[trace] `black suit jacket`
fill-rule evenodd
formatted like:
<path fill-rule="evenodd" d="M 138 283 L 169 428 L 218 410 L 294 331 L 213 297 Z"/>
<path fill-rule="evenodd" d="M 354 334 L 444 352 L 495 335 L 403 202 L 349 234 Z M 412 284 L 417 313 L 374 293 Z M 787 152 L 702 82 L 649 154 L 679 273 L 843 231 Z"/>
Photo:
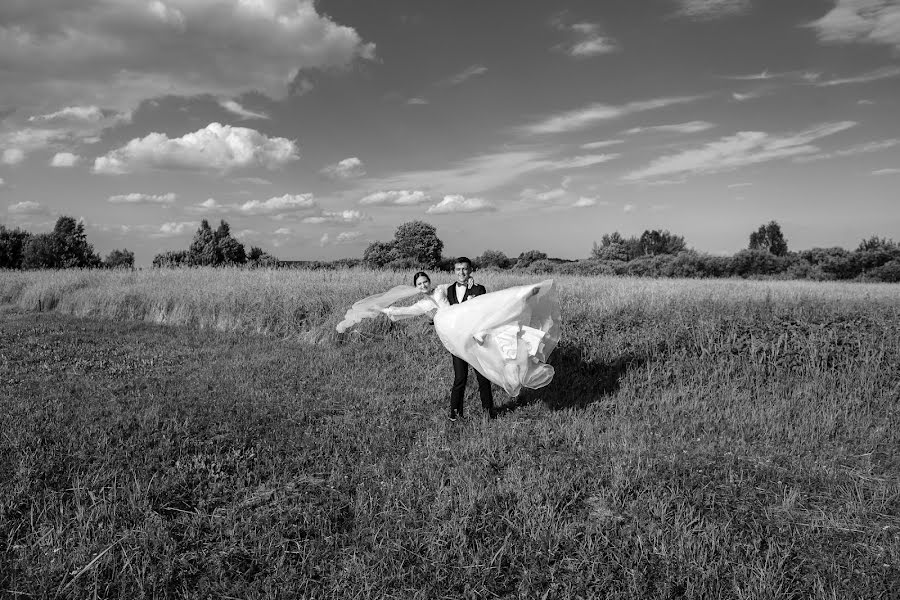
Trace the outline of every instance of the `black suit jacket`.
<path fill-rule="evenodd" d="M 456 281 L 448 287 L 447 294 L 448 301 L 452 305 L 465 301 L 466 299 L 481 295 L 486 293 L 486 290 L 484 286 L 475 283 L 470 289 L 469 287 L 462 298 L 457 298 L 456 287 Z"/>

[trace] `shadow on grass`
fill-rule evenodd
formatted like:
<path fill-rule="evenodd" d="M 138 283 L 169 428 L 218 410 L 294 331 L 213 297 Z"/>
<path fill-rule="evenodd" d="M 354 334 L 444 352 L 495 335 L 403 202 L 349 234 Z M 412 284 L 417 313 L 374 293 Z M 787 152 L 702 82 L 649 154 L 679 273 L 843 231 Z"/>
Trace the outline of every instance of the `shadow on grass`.
<path fill-rule="evenodd" d="M 585 360 L 581 348 L 561 345 L 551 354 L 549 362 L 555 369 L 554 378 L 548 386 L 537 390 L 523 390 L 518 397 L 498 408 L 498 413 L 504 414 L 540 401 L 553 411 L 571 408 L 582 409 L 591 404 L 616 393 L 619 389 L 621 380 L 629 370 L 646 362 L 647 358 L 629 353 L 621 356 L 610 362 L 601 363 Z"/>

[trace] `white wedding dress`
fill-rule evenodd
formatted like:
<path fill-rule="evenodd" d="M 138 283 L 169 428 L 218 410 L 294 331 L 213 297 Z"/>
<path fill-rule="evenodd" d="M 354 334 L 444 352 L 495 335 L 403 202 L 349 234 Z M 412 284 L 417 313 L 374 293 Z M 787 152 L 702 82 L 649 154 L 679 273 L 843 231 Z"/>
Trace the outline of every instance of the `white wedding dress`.
<path fill-rule="evenodd" d="M 340 333 L 363 319 L 385 314 L 395 321 L 431 314 L 439 338 L 448 351 L 466 361 L 489 380 L 501 387 L 511 396 L 517 396 L 523 387 L 533 389 L 544 387 L 552 380 L 554 369 L 545 362 L 560 339 L 560 316 L 558 295 L 553 279 L 536 284 L 522 285 L 469 298 L 464 302 L 450 306 L 446 294 L 448 285 L 437 286 L 433 294 L 408 307 L 395 307 L 390 305 L 421 292 L 410 286 L 398 286 L 384 293 L 368 297 L 355 303 L 337 329 Z"/>

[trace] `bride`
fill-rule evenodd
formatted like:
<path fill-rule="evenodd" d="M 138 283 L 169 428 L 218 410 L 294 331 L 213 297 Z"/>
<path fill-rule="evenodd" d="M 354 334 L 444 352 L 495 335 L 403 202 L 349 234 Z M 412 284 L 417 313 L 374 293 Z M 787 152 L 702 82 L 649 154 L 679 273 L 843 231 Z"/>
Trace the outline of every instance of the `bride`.
<path fill-rule="evenodd" d="M 466 361 L 489 380 L 501 387 L 511 396 L 517 396 L 523 388 L 538 389 L 550 383 L 555 371 L 546 361 L 560 339 L 560 318 L 558 294 L 553 280 L 509 288 L 472 297 L 465 302 L 451 305 L 447 298 L 447 285 L 432 286 L 429 275 L 419 271 L 413 278 L 413 286 L 399 285 L 386 292 L 368 297 L 357 302 L 348 310 L 344 319 L 337 326 L 337 332 L 343 332 L 363 319 L 385 314 L 393 321 L 427 315 L 432 316 L 438 337 L 450 353 Z M 421 294 L 425 296 L 407 308 L 392 306 L 395 302 Z"/>

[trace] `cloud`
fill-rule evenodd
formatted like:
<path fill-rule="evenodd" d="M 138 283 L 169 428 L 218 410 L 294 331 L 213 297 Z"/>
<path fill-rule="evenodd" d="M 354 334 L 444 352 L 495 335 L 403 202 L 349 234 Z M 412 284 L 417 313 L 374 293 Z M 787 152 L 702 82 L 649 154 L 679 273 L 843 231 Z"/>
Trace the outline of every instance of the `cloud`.
<path fill-rule="evenodd" d="M 450 77 L 438 82 L 437 85 L 444 86 L 453 86 L 458 85 L 474 77 L 482 75 L 488 71 L 488 68 L 482 65 L 477 64 L 468 67 L 460 72 Z"/>
<path fill-rule="evenodd" d="M 0 54 L 4 60 L 4 84 L 0 93 L 0 105 L 33 106 L 103 103 L 117 109 L 135 108 L 140 101 L 164 95 L 190 96 L 204 94 L 233 98 L 252 90 L 274 98 L 283 98 L 302 69 L 346 66 L 357 58 L 374 59 L 374 44 L 364 43 L 356 31 L 318 13 L 314 0 L 227 0 L 207 1 L 185 0 L 135 0 L 72 2 L 68 0 L 43 0 L 39 2 L 0 2 Z"/>
<path fill-rule="evenodd" d="M 855 76 L 818 81 L 815 85 L 822 87 L 831 86 L 867 83 L 900 76 L 900 67 L 884 67 Z"/>
<path fill-rule="evenodd" d="M 177 198 L 176 193 L 168 192 L 170 193 L 156 195 L 141 193 L 132 193 L 121 195 L 113 195 L 108 198 L 108 203 L 121 204 L 173 204 Z"/>
<path fill-rule="evenodd" d="M 626 104 L 617 106 L 598 103 L 594 103 L 581 108 L 552 115 L 522 128 L 523 132 L 529 134 L 545 134 L 560 133 L 582 129 L 589 127 L 600 121 L 615 119 L 626 115 L 644 111 L 663 108 L 673 105 L 694 101 L 698 97 L 673 97 L 631 102 Z"/>
<path fill-rule="evenodd" d="M 767 93 L 763 90 L 755 90 L 748 92 L 742 93 L 738 92 L 734 92 L 731 94 L 733 99 L 738 102 L 742 102 L 761 97 Z"/>
<path fill-rule="evenodd" d="M 149 232 L 150 237 L 157 238 L 165 238 L 181 236 L 199 227 L 199 223 L 194 221 L 190 221 L 188 222 L 167 222 L 162 224 L 159 228 L 151 229 Z"/>
<path fill-rule="evenodd" d="M 794 160 L 802 163 L 856 155 L 880 151 L 900 145 L 900 139 L 896 138 L 895 138 L 855 145 L 848 148 L 806 156 L 798 156 Z"/>
<path fill-rule="evenodd" d="M 528 201 L 547 202 L 551 202 L 566 197 L 569 192 L 563 187 L 542 191 L 532 188 L 526 188 L 520 193 L 520 197 L 524 200 Z"/>
<path fill-rule="evenodd" d="M 700 132 L 713 128 L 715 125 L 711 123 L 703 121 L 691 121 L 682 123 L 640 127 L 635 127 L 624 132 L 625 134 L 632 135 L 640 133 L 655 132 L 669 132 L 686 134 Z"/>
<path fill-rule="evenodd" d="M 207 170 L 225 172 L 236 168 L 258 166 L 273 170 L 299 158 L 297 146 L 293 141 L 278 137 L 269 137 L 253 129 L 211 123 L 205 128 L 172 140 L 162 133 L 152 133 L 142 138 L 133 139 L 125 145 L 95 160 L 94 172 L 105 174 L 121 174 L 151 169 Z"/>
<path fill-rule="evenodd" d="M 322 174 L 332 179 L 343 180 L 360 177 L 366 174 L 363 163 L 358 157 L 349 157 L 338 162 L 338 163 L 326 166 L 321 171 Z"/>
<path fill-rule="evenodd" d="M 588 197 L 581 197 L 571 206 L 574 208 L 583 208 L 595 206 L 599 203 L 596 199 Z"/>
<path fill-rule="evenodd" d="M 407 100 L 405 104 L 414 105 L 425 105 L 430 103 L 427 99 L 420 97 L 412 97 Z"/>
<path fill-rule="evenodd" d="M 186 206 L 185 211 L 193 213 L 210 213 L 215 211 L 220 212 L 233 212 L 233 210 L 229 210 L 229 208 L 222 205 L 212 198 L 208 198 L 208 199 L 195 205 Z"/>
<path fill-rule="evenodd" d="M 872 171 L 871 174 L 875 176 L 892 175 L 900 174 L 900 168 L 883 168 L 885 169 L 880 169 Z"/>
<path fill-rule="evenodd" d="M 279 197 L 273 197 L 263 201 L 257 200 L 251 200 L 239 205 L 233 206 L 236 211 L 248 215 L 282 215 L 290 213 L 305 212 L 320 208 L 311 193 L 294 195 L 286 194 Z"/>
<path fill-rule="evenodd" d="M 558 18 L 553 21 L 554 28 L 567 33 L 570 38 L 568 42 L 554 47 L 566 52 L 570 56 L 577 58 L 586 58 L 617 51 L 618 47 L 614 39 L 603 35 L 599 24 L 587 22 L 567 23 L 564 18 Z"/>
<path fill-rule="evenodd" d="M 821 18 L 806 25 L 816 30 L 819 40 L 825 43 L 849 43 L 853 42 L 888 45 L 900 50 L 900 4 L 895 0 L 837 0 L 833 9 Z"/>
<path fill-rule="evenodd" d="M 690 19 L 706 21 L 735 16 L 748 12 L 751 7 L 751 0 L 675 0 L 679 7 L 676 14 Z"/>
<path fill-rule="evenodd" d="M 438 214 L 461 213 L 484 212 L 494 211 L 496 208 L 493 204 L 483 199 L 472 197 L 468 198 L 461 195 L 446 195 L 440 202 L 428 208 L 426 212 L 429 214 Z"/>
<path fill-rule="evenodd" d="M 613 160 L 621 156 L 618 152 L 608 154 L 598 154 L 582 155 L 561 159 L 546 161 L 546 168 L 550 170 L 560 170 L 582 168 L 599 164 Z"/>
<path fill-rule="evenodd" d="M 633 204 L 625 204 L 623 207 L 623 212 L 628 213 L 634 212 L 636 210 L 636 206 Z"/>
<path fill-rule="evenodd" d="M 305 217 L 302 220 L 303 223 L 316 224 L 355 224 L 367 219 L 366 215 L 356 210 L 351 209 L 336 212 L 322 211 L 318 214 Z"/>
<path fill-rule="evenodd" d="M 4 178 L 0 177 L 0 187 L 3 187 L 5 184 Z"/>
<path fill-rule="evenodd" d="M 231 181 L 238 184 L 244 184 L 267 185 L 271 185 L 272 182 L 266 179 L 258 177 L 235 177 Z"/>
<path fill-rule="evenodd" d="M 583 149 L 597 149 L 614 145 L 620 144 L 625 141 L 616 139 L 614 140 L 607 140 L 585 143 L 580 146 Z"/>
<path fill-rule="evenodd" d="M 25 159 L 25 154 L 20 148 L 5 148 L 0 159 L 0 163 L 12 166 L 20 163 Z"/>
<path fill-rule="evenodd" d="M 33 115 L 28 118 L 28 122 L 41 123 L 52 125 L 62 125 L 87 127 L 93 130 L 97 128 L 103 128 L 130 121 L 131 117 L 131 112 L 122 112 L 110 109 L 103 109 L 95 105 L 87 106 L 67 106 L 52 113 Z"/>
<path fill-rule="evenodd" d="M 738 183 L 729 184 L 726 186 L 730 189 L 734 189 L 751 186 L 754 184 L 747 182 L 742 182 Z"/>
<path fill-rule="evenodd" d="M 24 201 L 13 204 L 8 207 L 9 214 L 26 215 L 44 215 L 49 214 L 49 210 L 38 202 L 30 201 Z"/>
<path fill-rule="evenodd" d="M 359 204 L 364 205 L 397 206 L 406 206 L 422 204 L 432 199 L 424 192 L 420 190 L 389 190 L 371 193 L 359 200 Z"/>
<path fill-rule="evenodd" d="M 363 236 L 363 232 L 353 231 L 348 231 L 346 232 L 342 232 L 333 237 L 328 233 L 324 233 L 320 239 L 320 246 L 351 244 L 357 241 Z"/>
<path fill-rule="evenodd" d="M 235 100 L 228 100 L 226 99 L 218 101 L 220 106 L 229 112 L 244 119 L 270 119 L 269 115 L 261 112 L 255 112 L 247 109 Z"/>
<path fill-rule="evenodd" d="M 54 155 L 54 156 L 51 160 L 50 165 L 54 167 L 65 167 L 63 168 L 73 167 L 80 161 L 80 157 L 74 154 L 67 152 L 62 152 Z"/>
<path fill-rule="evenodd" d="M 818 148 L 810 143 L 817 139 L 835 134 L 852 127 L 857 123 L 850 121 L 827 123 L 805 131 L 784 136 L 773 136 L 763 132 L 743 131 L 697 148 L 658 158 L 645 167 L 628 173 L 622 178 L 626 181 L 637 182 L 673 175 L 704 174 L 736 169 L 744 166 L 804 154 L 811 154 L 817 152 Z"/>

